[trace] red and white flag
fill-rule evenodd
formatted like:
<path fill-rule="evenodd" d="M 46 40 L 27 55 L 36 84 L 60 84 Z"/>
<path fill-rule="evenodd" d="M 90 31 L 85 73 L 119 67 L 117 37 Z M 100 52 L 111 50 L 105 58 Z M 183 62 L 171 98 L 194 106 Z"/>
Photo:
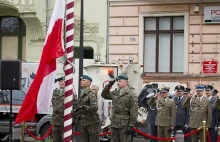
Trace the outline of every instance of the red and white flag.
<path fill-rule="evenodd" d="M 63 30 L 65 11 L 65 0 L 56 0 L 56 1 L 52 15 L 47 33 L 46 39 L 44 45 L 39 67 L 33 82 L 26 96 L 19 112 L 16 118 L 15 124 L 16 123 L 17 124 L 21 122 L 24 122 L 33 119 L 36 113 L 40 113 L 48 111 L 49 108 L 51 104 L 51 102 L 53 91 L 55 87 L 55 83 L 54 83 L 56 76 L 56 59 L 64 55 L 65 51 L 63 41 Z"/>

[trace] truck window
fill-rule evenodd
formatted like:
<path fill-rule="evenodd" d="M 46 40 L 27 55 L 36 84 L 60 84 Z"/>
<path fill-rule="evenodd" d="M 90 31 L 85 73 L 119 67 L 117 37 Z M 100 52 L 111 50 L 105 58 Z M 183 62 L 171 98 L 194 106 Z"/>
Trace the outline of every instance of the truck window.
<path fill-rule="evenodd" d="M 84 59 L 94 59 L 94 51 L 92 47 L 84 47 Z M 74 58 L 79 58 L 79 47 L 74 47 Z"/>

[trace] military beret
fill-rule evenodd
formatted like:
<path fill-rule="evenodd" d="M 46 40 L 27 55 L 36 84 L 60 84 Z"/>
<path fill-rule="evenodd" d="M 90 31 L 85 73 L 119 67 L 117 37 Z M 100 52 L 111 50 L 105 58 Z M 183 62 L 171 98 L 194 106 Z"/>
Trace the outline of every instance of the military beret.
<path fill-rule="evenodd" d="M 191 89 L 189 88 L 184 88 L 184 93 L 190 93 Z"/>
<path fill-rule="evenodd" d="M 205 86 L 203 85 L 197 85 L 196 88 L 196 90 L 200 91 L 204 90 Z"/>
<path fill-rule="evenodd" d="M 213 90 L 213 86 L 209 85 L 205 85 L 205 90 Z"/>
<path fill-rule="evenodd" d="M 174 90 L 180 91 L 184 91 L 184 86 L 180 85 L 179 85 L 177 86 L 176 86 Z"/>
<path fill-rule="evenodd" d="M 124 75 L 120 75 L 116 78 L 119 80 L 123 79 L 124 80 L 128 80 L 128 77 Z"/>
<path fill-rule="evenodd" d="M 214 89 L 213 92 L 214 95 L 218 93 L 218 90 Z"/>
<path fill-rule="evenodd" d="M 161 88 L 161 91 L 159 92 L 166 92 L 164 93 L 169 92 L 170 88 L 166 87 Z"/>
<path fill-rule="evenodd" d="M 152 83 L 152 87 L 154 88 L 158 88 L 158 84 L 156 83 Z"/>
<path fill-rule="evenodd" d="M 62 76 L 62 77 L 55 79 L 55 83 L 59 81 L 65 80 L 65 76 Z"/>
<path fill-rule="evenodd" d="M 86 79 L 92 82 L 92 78 L 87 75 L 83 75 L 79 78 L 82 79 Z"/>

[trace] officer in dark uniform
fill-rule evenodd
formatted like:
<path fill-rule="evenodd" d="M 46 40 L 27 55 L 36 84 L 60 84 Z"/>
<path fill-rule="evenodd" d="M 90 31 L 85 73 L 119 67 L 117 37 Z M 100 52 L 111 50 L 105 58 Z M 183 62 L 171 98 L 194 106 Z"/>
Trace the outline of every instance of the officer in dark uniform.
<path fill-rule="evenodd" d="M 190 117 L 189 112 L 189 108 L 187 108 L 186 121 L 186 126 L 185 124 L 186 132 L 186 133 L 190 133 L 191 132 L 191 128 L 189 128 L 189 121 Z M 191 89 L 189 88 L 184 88 L 184 95 L 183 96 L 184 100 L 189 97 Z M 187 137 L 186 138 L 187 142 L 191 142 L 191 135 Z"/>
<path fill-rule="evenodd" d="M 157 125 L 155 123 L 157 114 L 157 110 L 155 105 L 147 105 L 148 114 L 147 117 L 147 124 L 148 124 L 150 125 L 151 133 L 152 136 L 156 136 L 157 138 Z M 157 142 L 157 140 L 155 139 L 151 139 L 151 141 L 149 142 Z M 147 96 L 147 100 L 146 105 L 148 101 L 148 99 L 150 99 L 152 97 L 154 96 L 149 97 L 149 98 Z M 157 93 L 159 93 L 158 91 Z"/>
<path fill-rule="evenodd" d="M 212 96 L 216 98 L 217 100 L 218 95 L 217 97 L 218 91 L 215 89 L 213 89 L 212 94 Z"/>
<path fill-rule="evenodd" d="M 183 93 L 184 95 L 184 87 L 182 85 L 178 85 L 177 87 L 176 85 L 174 92 L 176 89 L 176 96 L 173 98 L 175 102 L 177 110 L 176 115 L 176 123 L 174 131 L 174 133 L 178 130 L 182 130 L 185 135 L 186 133 L 186 127 L 185 127 L 187 123 L 187 108 L 183 108 L 182 105 L 182 104 L 184 100 Z M 185 137 L 184 142 L 188 142 L 186 138 Z"/>
<path fill-rule="evenodd" d="M 205 89 L 206 95 L 209 99 L 210 101 L 210 106 L 212 110 L 212 117 L 211 128 L 209 128 L 209 132 L 211 137 L 212 142 L 216 142 L 217 140 L 217 134 L 215 130 L 216 123 L 216 119 L 215 114 L 216 114 L 216 110 L 217 109 L 213 108 L 213 106 L 216 100 L 216 98 L 212 96 L 213 93 L 212 92 L 214 88 L 212 87 L 214 86 L 209 85 L 205 85 Z"/>

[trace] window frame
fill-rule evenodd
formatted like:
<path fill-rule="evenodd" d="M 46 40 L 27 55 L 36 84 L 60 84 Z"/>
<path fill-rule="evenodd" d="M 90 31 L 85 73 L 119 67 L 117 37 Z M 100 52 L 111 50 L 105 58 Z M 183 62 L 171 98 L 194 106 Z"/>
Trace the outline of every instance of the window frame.
<path fill-rule="evenodd" d="M 18 59 L 22 60 L 22 50 L 23 44 L 22 46 L 23 37 L 26 36 L 26 26 L 24 22 L 20 17 L 16 16 L 0 16 L 0 27 L 1 29 L 1 22 L 3 18 L 12 18 L 10 17 L 18 18 L 18 31 L 16 32 L 3 32 L 0 30 L 0 59 L 2 59 L 2 37 L 7 36 L 17 36 L 18 38 Z M 25 27 L 22 27 L 23 26 Z"/>
<path fill-rule="evenodd" d="M 189 51 L 188 46 L 189 48 L 189 43 L 191 40 L 189 32 L 189 11 L 179 11 L 175 12 L 167 11 L 161 12 L 157 11 L 159 12 L 140 12 L 139 15 L 139 29 L 138 27 L 139 32 L 139 36 L 138 43 L 140 47 L 138 49 L 138 63 L 141 67 L 142 74 L 143 76 L 150 75 L 150 76 L 159 75 L 166 76 L 166 74 L 151 72 L 153 73 L 144 72 L 144 18 L 147 17 L 151 17 L 168 16 L 184 16 L 184 53 L 184 63 L 183 61 L 184 67 L 184 73 L 167 73 L 173 76 L 181 74 L 188 74 L 189 68 Z"/>
<path fill-rule="evenodd" d="M 155 34 L 156 36 L 156 54 L 155 58 L 156 63 L 155 64 L 155 72 L 145 72 L 148 73 L 183 73 L 184 71 L 184 69 L 183 68 L 183 72 L 173 72 L 173 38 L 175 33 L 183 33 L 184 35 L 184 41 L 185 39 L 185 28 L 186 30 L 185 23 L 185 15 L 167 15 L 163 16 L 153 16 L 143 17 L 143 32 L 144 30 L 143 36 L 143 40 L 145 36 L 145 34 Z M 170 63 L 169 72 L 159 72 L 159 35 L 161 34 L 170 34 Z M 156 30 L 145 30 L 145 23 L 147 18 L 156 18 Z M 168 30 L 160 30 L 159 23 L 160 22 L 159 19 L 162 18 L 168 18 L 166 17 L 170 18 L 170 29 Z M 181 29 L 174 29 L 174 17 L 183 17 L 184 19 L 184 29 L 180 30 Z M 143 42 L 143 63 L 144 65 L 144 61 L 145 45 L 145 41 L 144 39 Z M 145 73 L 144 69 L 143 67 L 143 70 Z M 185 45 L 185 42 L 184 43 Z"/>

